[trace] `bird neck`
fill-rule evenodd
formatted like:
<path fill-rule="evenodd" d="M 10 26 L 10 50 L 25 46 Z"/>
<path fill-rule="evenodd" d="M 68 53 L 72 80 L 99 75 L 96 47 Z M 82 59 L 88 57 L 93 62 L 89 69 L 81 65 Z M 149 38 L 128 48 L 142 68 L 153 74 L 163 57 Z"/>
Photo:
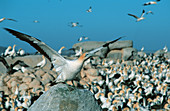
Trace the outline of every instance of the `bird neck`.
<path fill-rule="evenodd" d="M 78 61 L 82 61 L 82 63 L 85 59 L 85 57 L 86 53 L 83 53 L 78 59 Z"/>

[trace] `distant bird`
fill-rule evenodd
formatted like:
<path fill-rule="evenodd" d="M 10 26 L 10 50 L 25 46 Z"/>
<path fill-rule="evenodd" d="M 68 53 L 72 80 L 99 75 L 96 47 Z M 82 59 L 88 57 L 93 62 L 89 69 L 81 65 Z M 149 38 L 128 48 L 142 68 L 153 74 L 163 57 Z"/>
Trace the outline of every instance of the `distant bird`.
<path fill-rule="evenodd" d="M 78 40 L 79 42 L 83 40 L 83 37 L 80 37 Z"/>
<path fill-rule="evenodd" d="M 150 1 L 143 4 L 145 6 L 151 5 L 154 4 L 158 4 L 156 3 L 160 1 L 161 0 L 158 0 L 154 1 Z"/>
<path fill-rule="evenodd" d="M 110 43 L 111 44 L 117 41 L 123 37 L 120 37 L 117 39 L 107 43 L 98 48 L 95 49 L 87 53 L 83 53 L 78 59 L 74 60 L 68 60 L 64 58 L 53 49 L 51 48 L 43 42 L 33 37 L 16 31 L 8 28 L 3 28 L 6 30 L 10 33 L 12 34 L 21 40 L 27 42 L 36 49 L 47 58 L 51 62 L 52 66 L 51 68 L 55 67 L 54 68 L 57 73 L 59 73 L 59 75 L 55 80 L 56 83 L 61 82 L 65 82 L 69 80 L 71 80 L 72 81 L 81 70 L 83 65 L 86 60 L 92 56 L 97 52 L 105 47 L 108 47 Z"/>
<path fill-rule="evenodd" d="M 21 56 L 25 55 L 25 51 L 21 48 L 17 51 L 17 55 Z"/>
<path fill-rule="evenodd" d="M 92 8 L 91 5 L 88 10 L 85 11 L 87 12 L 92 12 Z"/>
<path fill-rule="evenodd" d="M 150 14 L 148 13 L 153 14 L 155 14 L 151 11 L 149 11 L 145 14 Z"/>
<path fill-rule="evenodd" d="M 4 17 L 0 19 L 0 23 L 1 22 L 5 20 L 10 20 L 16 22 L 18 21 L 15 20 L 10 18 L 6 18 Z"/>
<path fill-rule="evenodd" d="M 37 20 L 32 21 L 35 23 L 41 23 Z"/>
<path fill-rule="evenodd" d="M 81 56 L 83 54 L 83 50 L 81 46 L 79 49 L 80 50 L 75 50 L 75 54 L 76 52 L 75 56 Z"/>
<path fill-rule="evenodd" d="M 79 42 L 83 40 L 84 39 L 85 40 L 89 40 L 89 37 L 81 36 L 78 40 Z"/>
<path fill-rule="evenodd" d="M 141 52 L 145 51 L 144 50 L 144 45 L 141 49 Z"/>
<path fill-rule="evenodd" d="M 38 63 L 34 68 L 43 68 L 46 64 L 47 63 L 46 59 L 44 55 L 42 55 L 42 59 L 44 59 Z"/>
<path fill-rule="evenodd" d="M 9 74 L 11 74 L 17 71 L 18 70 L 14 68 L 15 66 L 19 64 L 19 65 L 24 63 L 25 64 L 23 61 L 19 60 L 17 60 L 14 64 L 10 64 L 10 66 L 7 62 L 6 59 L 5 59 L 2 57 L 0 57 L 0 63 L 1 61 L 6 68 L 7 70 L 8 75 Z"/>
<path fill-rule="evenodd" d="M 59 54 L 61 54 L 61 51 L 66 47 L 62 46 L 58 51 Z"/>
<path fill-rule="evenodd" d="M 84 40 L 89 40 L 89 37 L 87 37 L 83 36 Z"/>
<path fill-rule="evenodd" d="M 11 51 L 9 50 L 13 48 L 11 46 L 7 46 L 9 47 L 5 50 L 4 56 L 8 56 L 10 53 L 9 52 Z"/>
<path fill-rule="evenodd" d="M 9 56 L 12 57 L 16 56 L 15 48 L 16 46 L 14 43 L 12 51 L 9 52 Z"/>
<path fill-rule="evenodd" d="M 163 49 L 163 50 L 165 53 L 168 52 L 168 49 L 166 45 Z"/>
<path fill-rule="evenodd" d="M 82 27 L 82 25 L 79 25 L 79 22 L 71 22 L 71 26 L 70 24 L 67 26 L 75 27 L 80 26 L 78 27 Z"/>
<path fill-rule="evenodd" d="M 146 18 L 143 17 L 145 13 L 145 10 L 143 10 L 141 16 L 140 17 L 136 17 L 138 16 L 131 14 L 127 14 L 130 16 L 132 16 L 137 19 L 137 22 L 142 20 Z"/>

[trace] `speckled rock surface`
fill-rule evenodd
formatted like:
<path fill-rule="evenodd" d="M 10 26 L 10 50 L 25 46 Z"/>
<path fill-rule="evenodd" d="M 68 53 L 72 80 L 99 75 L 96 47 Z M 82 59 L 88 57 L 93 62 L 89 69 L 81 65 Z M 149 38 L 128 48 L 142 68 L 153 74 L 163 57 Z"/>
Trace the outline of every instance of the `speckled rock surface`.
<path fill-rule="evenodd" d="M 101 109 L 100 107 L 95 100 L 92 93 L 89 91 L 84 89 L 80 89 L 71 87 L 64 84 L 58 84 L 50 88 L 50 90 L 49 90 L 42 95 L 40 97 L 28 110 L 29 111 L 36 111 L 40 110 L 45 111 L 101 111 Z"/>

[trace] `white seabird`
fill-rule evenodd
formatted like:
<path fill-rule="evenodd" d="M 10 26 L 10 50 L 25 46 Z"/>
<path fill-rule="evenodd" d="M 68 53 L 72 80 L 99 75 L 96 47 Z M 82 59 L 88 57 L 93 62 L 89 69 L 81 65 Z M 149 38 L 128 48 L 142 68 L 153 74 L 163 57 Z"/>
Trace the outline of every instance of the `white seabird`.
<path fill-rule="evenodd" d="M 110 46 L 108 45 L 115 42 L 122 38 L 123 37 L 120 37 L 117 39 L 107 43 L 98 48 L 95 49 L 87 53 L 82 54 L 78 59 L 74 60 L 68 60 L 63 57 L 59 54 L 53 49 L 47 45 L 43 42 L 33 37 L 8 28 L 3 28 L 6 30 L 10 33 L 12 34 L 21 40 L 26 42 L 30 44 L 32 46 L 47 58 L 51 62 L 52 66 L 51 68 L 55 67 L 54 68 L 57 73 L 59 73 L 59 75 L 56 79 L 55 82 L 65 82 L 71 80 L 73 80 L 76 76 L 81 70 L 85 60 L 86 60 L 92 56 L 97 52 L 105 47 L 106 47 Z"/>
<path fill-rule="evenodd" d="M 15 48 L 16 46 L 14 43 L 12 51 L 9 52 L 9 56 L 12 57 L 16 56 Z"/>
<path fill-rule="evenodd" d="M 138 16 L 131 14 L 127 14 L 130 16 L 132 16 L 137 19 L 137 22 L 142 20 L 146 18 L 143 17 L 145 13 L 145 10 L 143 10 L 141 16 L 140 17 L 136 17 Z"/>
<path fill-rule="evenodd" d="M 42 55 L 42 61 L 41 61 L 33 68 L 43 68 L 46 64 L 47 63 L 46 59 L 44 55 Z"/>
<path fill-rule="evenodd" d="M 5 56 L 9 55 L 10 49 L 12 49 L 11 45 L 10 47 L 9 45 L 8 47 L 5 51 L 4 56 Z"/>
<path fill-rule="evenodd" d="M 66 47 L 62 46 L 58 51 L 59 54 L 61 54 L 61 51 Z"/>
<path fill-rule="evenodd" d="M 160 1 L 161 0 L 158 0 L 154 1 L 150 1 L 143 4 L 145 6 L 151 5 L 154 4 L 158 4 L 156 3 Z"/>
<path fill-rule="evenodd" d="M 92 12 L 92 8 L 91 5 L 88 10 L 85 11 L 87 12 Z"/>
<path fill-rule="evenodd" d="M 22 56 L 26 53 L 25 52 L 21 47 L 17 52 L 17 55 Z"/>
<path fill-rule="evenodd" d="M 82 25 L 79 25 L 79 22 L 70 22 L 72 23 L 67 26 L 74 27 L 82 27 Z"/>
<path fill-rule="evenodd" d="M 144 45 L 141 49 L 141 52 L 145 51 L 144 50 Z"/>
<path fill-rule="evenodd" d="M 148 13 L 153 14 L 155 14 L 151 11 L 149 11 L 145 14 L 150 14 Z"/>

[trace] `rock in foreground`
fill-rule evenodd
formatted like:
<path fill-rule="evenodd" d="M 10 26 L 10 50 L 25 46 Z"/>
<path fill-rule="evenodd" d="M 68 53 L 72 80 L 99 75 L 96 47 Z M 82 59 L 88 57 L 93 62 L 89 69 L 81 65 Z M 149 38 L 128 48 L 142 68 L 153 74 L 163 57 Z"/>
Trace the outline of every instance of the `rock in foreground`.
<path fill-rule="evenodd" d="M 87 90 L 69 87 L 67 85 L 63 84 L 58 84 L 50 88 L 50 90 L 49 90 L 42 95 L 40 97 L 29 109 L 28 111 L 34 111 L 38 110 L 47 111 L 101 111 L 101 109 L 100 107 L 95 100 L 92 93 L 91 92 Z"/>

